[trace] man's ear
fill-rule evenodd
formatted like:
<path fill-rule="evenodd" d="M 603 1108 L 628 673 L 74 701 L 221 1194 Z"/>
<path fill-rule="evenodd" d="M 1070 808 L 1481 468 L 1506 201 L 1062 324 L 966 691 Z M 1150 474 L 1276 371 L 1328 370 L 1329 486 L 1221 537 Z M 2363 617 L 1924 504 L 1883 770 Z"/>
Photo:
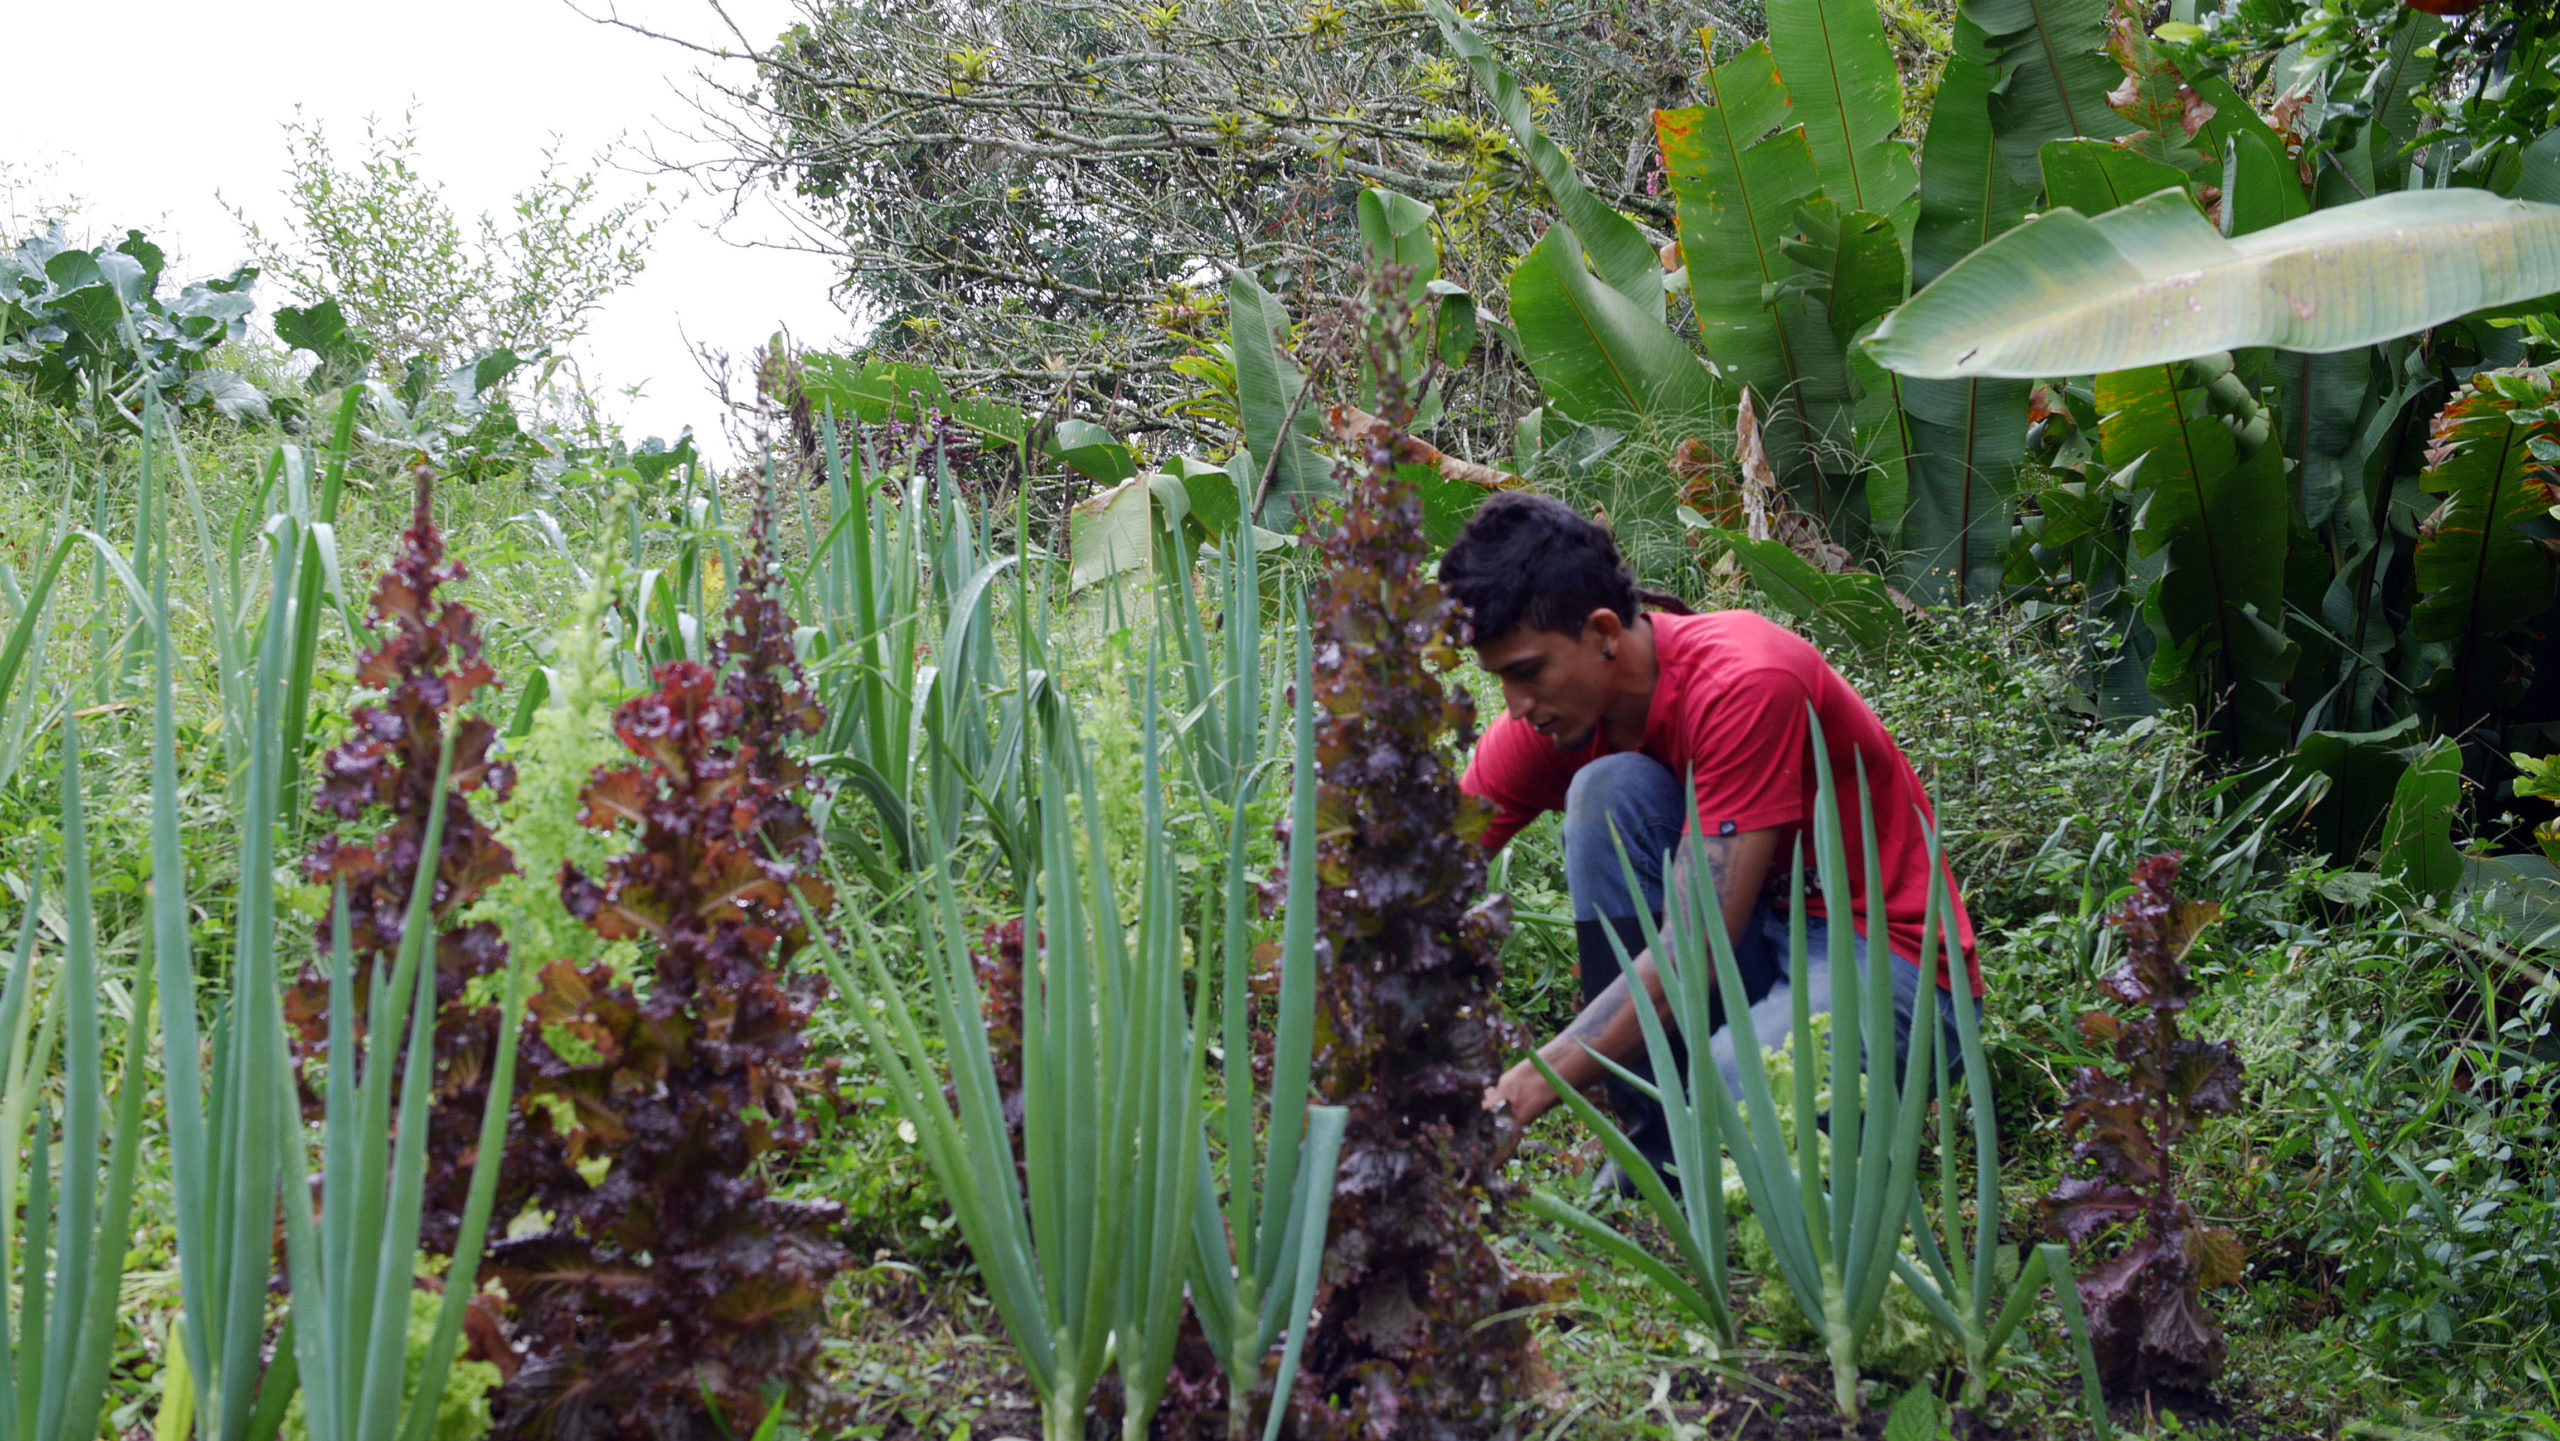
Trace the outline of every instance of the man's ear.
<path fill-rule="evenodd" d="M 1587 643 L 1596 644 L 1605 650 L 1616 645 L 1625 632 L 1624 622 L 1614 609 L 1605 606 L 1596 609 L 1586 618 L 1582 639 Z"/>

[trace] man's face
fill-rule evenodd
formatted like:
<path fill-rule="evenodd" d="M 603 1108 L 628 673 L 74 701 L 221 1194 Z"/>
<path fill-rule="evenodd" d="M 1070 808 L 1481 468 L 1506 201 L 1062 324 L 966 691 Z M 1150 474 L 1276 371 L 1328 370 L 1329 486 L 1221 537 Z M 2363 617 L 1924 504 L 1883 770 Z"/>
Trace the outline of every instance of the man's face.
<path fill-rule="evenodd" d="M 1586 746 L 1615 696 L 1614 667 L 1606 653 L 1614 651 L 1624 630 L 1615 613 L 1602 609 L 1574 635 L 1522 626 L 1476 650 L 1479 665 L 1501 681 L 1507 712 L 1562 748 L 1573 750 Z"/>

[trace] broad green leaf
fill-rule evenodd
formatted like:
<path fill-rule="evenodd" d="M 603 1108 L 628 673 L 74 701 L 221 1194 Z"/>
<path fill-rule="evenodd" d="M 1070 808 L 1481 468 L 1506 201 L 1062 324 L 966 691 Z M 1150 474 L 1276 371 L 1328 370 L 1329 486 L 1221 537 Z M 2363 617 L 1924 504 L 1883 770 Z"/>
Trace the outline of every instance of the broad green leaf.
<path fill-rule="evenodd" d="M 1286 528 L 1305 503 L 1334 491 L 1328 468 L 1312 449 L 1318 408 L 1304 375 L 1287 349 L 1291 323 L 1283 306 L 1248 273 L 1239 270 L 1230 277 L 1228 299 L 1239 409 L 1247 446 L 1257 470 L 1254 491 L 1244 499 L 1252 519 Z"/>
<path fill-rule="evenodd" d="M 2329 524 L 2347 494 L 2345 462 L 2355 447 L 2367 407 L 2371 351 L 2366 346 L 2323 354 L 2280 352 L 2272 357 L 2282 422 L 2281 439 L 2285 455 L 2294 462 L 2293 489 L 2296 513 L 2311 527 Z"/>
<path fill-rule="evenodd" d="M 1391 263 L 1409 269 L 1408 299 L 1418 300 L 1438 274 L 1438 253 L 1430 225 L 1435 213 L 1430 205 L 1397 193 L 1374 187 L 1362 190 L 1355 206 L 1365 255 L 1372 264 Z"/>
<path fill-rule="evenodd" d="M 349 329 L 337 301 L 325 298 L 308 308 L 278 307 L 272 321 L 277 337 L 293 349 L 309 351 L 319 359 L 320 365 L 307 380 L 314 389 L 331 389 L 357 378 L 371 358 L 371 349 Z"/>
<path fill-rule="evenodd" d="M 1903 99 L 1898 67 L 1874 0 L 1793 0 L 1766 7 L 1767 47 L 1810 146 L 1824 193 L 1842 209 L 1888 217 L 1899 235 L 1907 237 L 1913 224 L 1918 176 L 1907 144 L 1894 138 L 1903 121 Z"/>
<path fill-rule="evenodd" d="M 1078 473 L 1106 485 L 1118 484 L 1137 474 L 1137 464 L 1128 447 L 1101 426 L 1082 420 L 1066 420 L 1059 423 L 1054 430 L 1050 449 L 1057 459 Z"/>
<path fill-rule="evenodd" d="M 2123 78 L 2122 68 L 2101 52 L 2113 7 L 2108 0 L 1973 0 L 1959 5 L 1959 14 L 1976 22 L 1987 37 L 1994 78 L 1989 109 L 2000 152 L 2014 183 L 2032 189 L 2040 183 L 2039 151 L 2047 141 L 2075 137 L 2107 139 L 2129 133 L 2131 126 L 2107 106 L 2107 97 Z"/>
<path fill-rule="evenodd" d="M 1451 48 L 1464 60 L 1545 186 L 1559 213 L 1588 248 L 1590 266 L 1610 288 L 1638 307 L 1649 306 L 1656 317 L 1662 313 L 1661 267 L 1657 252 L 1634 223 L 1593 196 L 1583 184 L 1568 156 L 1538 129 L 1521 86 L 1444 0 L 1430 0 L 1431 13 Z"/>
<path fill-rule="evenodd" d="M 928 367 L 884 362 L 855 362 L 845 357 L 820 353 L 801 354 L 803 392 L 814 409 L 875 424 L 893 420 L 915 425 L 929 412 L 936 413 L 989 448 L 1019 452 L 1030 429 L 1024 415 L 1013 407 L 950 395 L 939 375 Z"/>
<path fill-rule="evenodd" d="M 2551 608 L 2555 594 L 2555 558 L 2543 539 L 2554 502 L 2559 499 L 2530 450 L 2530 441 L 2555 433 L 2551 419 L 2520 425 L 2520 409 L 2553 405 L 2552 381 L 2538 371 L 2480 376 L 2447 407 L 2434 426 L 2431 454 L 2437 457 L 2421 479 L 2426 492 L 2445 498 L 2421 529 L 2414 559 L 2418 600 L 2409 620 L 2413 638 L 2447 646 L 2445 658 L 2423 686 L 2428 705 L 2447 726 L 2458 727 L 2521 693 L 2530 665 L 2517 633 Z"/>
<path fill-rule="evenodd" d="M 1712 548 L 1733 555 L 1763 593 L 1784 612 L 1814 627 L 1828 644 L 1840 644 L 1869 653 L 1885 651 L 1901 638 L 1905 628 L 1883 577 L 1863 571 L 1827 572 L 1818 569 L 1779 540 L 1753 540 L 1742 532 L 1713 525 L 1695 511 L 1682 508 L 1682 524 Z"/>
<path fill-rule="evenodd" d="M 2418 103 L 2432 95 L 2439 63 L 2437 42 L 2447 28 L 2443 19 L 2406 5 L 2396 13 L 2395 24 L 2360 99 L 2369 107 L 2368 143 L 2376 145 L 2380 155 L 2373 174 L 2377 186 L 2384 191 L 2409 187 L 2415 159 L 2401 159 L 2398 154 L 2416 140 L 2421 119 Z M 2556 196 L 2530 196 L 2535 199 L 2560 199 Z"/>
<path fill-rule="evenodd" d="M 1442 364 L 1452 369 L 1464 366 L 1479 340 L 1481 326 L 1477 306 L 1465 288 L 1445 279 L 1431 281 L 1427 289 L 1436 299 L 1433 339 L 1434 350 Z"/>
<path fill-rule="evenodd" d="M 1770 459 L 1782 476 L 1797 477 L 1805 467 L 1811 441 L 1796 400 L 1823 369 L 1822 352 L 1835 346 L 1826 322 L 1805 303 L 1801 270 L 1783 248 L 1800 204 L 1820 187 L 1812 151 L 1802 128 L 1793 123 L 1787 94 L 1764 43 L 1706 71 L 1707 106 L 1655 113 L 1656 134 L 1677 207 L 1679 234 L 1692 300 L 1708 356 L 1727 378 L 1747 386 L 1760 402 Z"/>
<path fill-rule="evenodd" d="M 1558 220 L 1515 271 L 1510 284 L 1512 321 L 1543 393 L 1563 414 L 1582 424 L 1634 429 L 1649 418 L 1703 417 L 1713 409 L 1713 382 L 1693 351 L 1653 313 L 1599 282 L 1584 265 L 1582 245 L 1570 224 Z"/>
<path fill-rule="evenodd" d="M 2040 153 L 2048 205 L 2054 208 L 2068 207 L 2091 216 L 2111 211 L 2167 189 L 2182 187 L 2187 179 L 2182 172 L 2136 153 L 2105 142 L 2086 140 L 2050 141 Z"/>
<path fill-rule="evenodd" d="M 2019 463 L 2028 422 L 2030 385 L 2021 379 L 1977 378 L 1950 381 L 1906 378 L 1901 390 L 1907 407 L 1909 492 L 1899 537 L 1904 563 L 1898 572 L 1918 601 L 1963 600 L 1997 595 Z"/>
<path fill-rule="evenodd" d="M 1068 517 L 1072 560 L 1070 590 L 1081 590 L 1115 575 L 1144 568 L 1152 559 L 1152 491 L 1147 481 L 1134 478 L 1075 504 Z"/>
<path fill-rule="evenodd" d="M 1958 264 L 1886 320 L 1867 344 L 1880 363 L 1904 375 L 1951 378 L 1970 375 L 2058 376 L 2151 366 L 2246 346 L 2329 352 L 2409 334 L 2464 314 L 2560 290 L 2560 207 L 2506 200 L 2484 191 L 2456 189 L 2391 194 L 2324 211 L 2229 241 L 2218 235 L 2181 191 L 2165 192 L 2093 219 L 2061 209 L 2011 231 Z"/>
<path fill-rule="evenodd" d="M 1918 213 L 1913 239 L 1913 289 L 1923 288 L 1956 262 L 2019 223 L 2034 192 L 2013 179 L 2001 159 L 1990 112 L 1996 78 L 1987 39 L 1968 11 L 1960 8 L 1953 30 L 1953 50 L 1942 72 L 1923 149 Z"/>
<path fill-rule="evenodd" d="M 2410 714 L 2388 728 L 2367 732 L 2320 730 L 2303 736 L 2286 763 L 2288 787 L 2316 773 L 2328 778 L 2327 790 L 2302 818 L 2304 849 L 2326 854 L 2334 865 L 2352 862 L 2364 853 L 2388 814 L 2399 778 L 2425 750 L 2420 717 Z"/>
<path fill-rule="evenodd" d="M 1872 482 L 1869 505 L 1880 535 L 1902 558 L 1894 574 L 1912 596 L 1927 602 L 1996 592 L 2001 557 L 2009 534 L 2009 505 L 2027 422 L 2029 385 L 2010 379 L 1927 380 L 1905 378 L 1899 388 L 1905 447 L 1903 502 L 1889 517 L 1876 503 Z M 1954 49 L 1941 78 L 1924 147 L 1919 212 L 1913 239 L 1913 287 L 1924 287 L 1955 263 L 2020 222 L 2032 193 L 2013 180 L 1994 140 L 1990 111 L 1994 78 L 1988 40 L 1967 12 L 1959 11 L 1954 28 Z M 1873 364 L 1871 354 L 1860 353 L 1860 365 Z"/>
<path fill-rule="evenodd" d="M 2212 720 L 2242 754 L 2275 753 L 2288 745 L 2290 704 L 2284 693 L 2295 655 L 2281 634 L 2288 509 L 2278 448 L 2268 445 L 2244 462 L 2229 430 L 2208 410 L 2203 387 L 2181 366 L 2114 372 L 2098 377 L 2101 452 L 2109 466 L 2138 490 L 2135 548 L 2144 556 L 2167 552 L 2167 569 L 2145 598 L 2144 616 L 2158 640 L 2150 687 L 2163 704 L 2192 706 Z"/>
<path fill-rule="evenodd" d="M 2298 165 L 2254 130 L 2238 130 L 2227 139 L 2222 170 L 2222 232 L 2227 236 L 2246 235 L 2308 215 L 2311 202 L 2300 185 Z"/>
<path fill-rule="evenodd" d="M 2450 894 L 2463 876 L 2462 858 L 2451 838 L 2452 824 L 2461 802 L 2461 751 L 2449 737 L 2431 744 L 2402 771 L 2395 785 L 2383 829 L 2380 872 L 2405 882 L 2416 893 L 2439 901 Z"/>

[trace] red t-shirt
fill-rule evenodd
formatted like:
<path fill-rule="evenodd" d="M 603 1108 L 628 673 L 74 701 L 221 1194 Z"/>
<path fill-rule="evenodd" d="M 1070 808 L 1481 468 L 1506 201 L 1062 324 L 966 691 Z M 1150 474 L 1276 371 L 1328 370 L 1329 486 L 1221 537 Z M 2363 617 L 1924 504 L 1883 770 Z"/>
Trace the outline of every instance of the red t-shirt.
<path fill-rule="evenodd" d="M 1728 610 L 1700 615 L 1650 614 L 1658 672 L 1640 751 L 1682 778 L 1695 773 L 1701 834 L 1728 835 L 1774 827 L 1801 832 L 1813 814 L 1817 788 L 1808 712 L 1819 718 L 1841 806 L 1855 930 L 1868 933 L 1867 868 L 1856 806 L 1858 758 L 1864 756 L 1885 886 L 1888 946 L 1896 956 L 1916 965 L 1928 892 L 1927 848 L 1920 817 L 1936 820 L 1916 773 L 1865 703 L 1807 641 L 1750 611 Z M 1503 715 L 1480 738 L 1461 788 L 1495 806 L 1484 844 L 1498 848 L 1543 811 L 1562 810 L 1574 772 L 1610 750 L 1604 724 L 1585 748 L 1568 753 L 1515 717 Z M 1971 927 L 1950 869 L 1947 879 L 1973 995 L 1984 993 Z M 1796 839 L 1781 836 L 1778 865 L 1783 872 Z M 1942 959 L 1932 965 L 1942 989 L 1951 983 Z M 1805 835 L 1805 865 L 1813 866 L 1810 834 Z"/>

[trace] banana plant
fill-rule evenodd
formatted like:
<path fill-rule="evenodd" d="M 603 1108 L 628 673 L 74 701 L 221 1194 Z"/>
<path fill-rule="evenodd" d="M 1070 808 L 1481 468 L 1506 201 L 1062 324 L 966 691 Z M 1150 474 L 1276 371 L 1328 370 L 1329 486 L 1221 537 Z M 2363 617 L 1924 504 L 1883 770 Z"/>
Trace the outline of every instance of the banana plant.
<path fill-rule="evenodd" d="M 1884 321 L 1865 345 L 1869 354 L 1896 373 L 1938 379 L 1989 376 L 2035 378 L 2133 370 L 2257 345 L 2316 354 L 2370 346 L 2468 314 L 2560 291 L 2560 206 L 2510 199 L 2477 189 L 2401 191 L 2314 212 L 2246 235 L 2226 239 L 2180 188 L 2147 195 L 2093 217 L 2058 208 L 1972 252 Z"/>
<path fill-rule="evenodd" d="M 17 1276 L 14 1302 L 0 1315 L 0 1439 L 15 1441 L 77 1441 L 97 1435 L 107 1390 L 131 1220 L 151 1034 L 152 979 L 144 969 L 128 997 L 122 1064 L 111 1102 L 102 1052 L 105 1037 L 77 722 L 67 714 L 62 723 L 61 789 L 64 949 L 30 1036 L 40 981 L 34 955 L 42 888 L 31 882 L 5 987 L 0 990 L 0 1032 L 8 1041 L 5 1093 L 0 1093 L 0 1140 L 12 1158 L 0 1172 L 0 1273 Z M 58 1122 L 46 1093 L 58 1042 L 62 1096 Z"/>
<path fill-rule="evenodd" d="M 930 1014 L 949 1061 L 956 1113 L 918 1058 L 932 1053 L 875 936 L 860 935 L 861 974 L 829 951 L 836 982 L 852 997 L 872 1055 L 958 1222 L 1041 1405 L 1043 1435 L 1053 1441 L 1083 1437 L 1089 1392 L 1115 1364 L 1126 1395 L 1124 1436 L 1142 1438 L 1167 1381 L 1195 1239 L 1192 1214 L 1200 1187 L 1205 1015 L 1188 1016 L 1183 999 L 1183 942 L 1178 871 L 1163 802 L 1160 738 L 1151 686 L 1143 741 L 1147 774 L 1135 934 L 1122 923 L 1092 770 L 1066 716 L 1045 727 L 1039 772 L 1038 867 L 1024 906 L 1022 1162 L 1019 1180 L 956 892 L 946 867 L 934 865 L 913 896 L 913 924 L 932 952 L 926 967 Z M 1080 845 L 1070 818 L 1070 784 L 1086 821 Z"/>

